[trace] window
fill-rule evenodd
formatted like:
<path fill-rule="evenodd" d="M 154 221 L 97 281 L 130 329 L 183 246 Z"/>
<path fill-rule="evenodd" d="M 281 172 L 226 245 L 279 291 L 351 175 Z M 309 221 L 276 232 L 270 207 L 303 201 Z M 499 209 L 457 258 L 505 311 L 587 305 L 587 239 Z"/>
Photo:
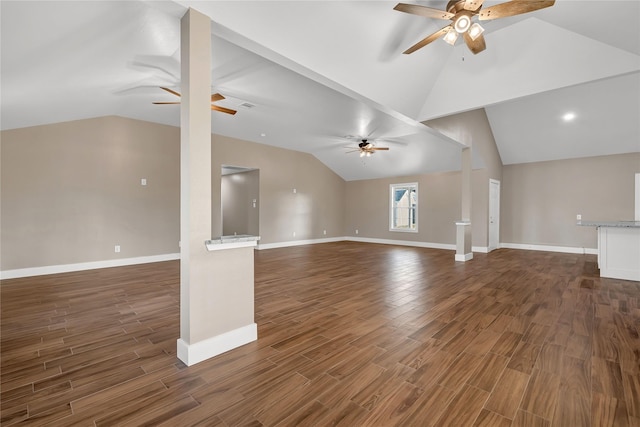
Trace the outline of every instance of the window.
<path fill-rule="evenodd" d="M 407 184 L 390 184 L 390 231 L 418 232 L 418 222 L 417 218 L 418 212 L 418 183 L 409 183 Z"/>

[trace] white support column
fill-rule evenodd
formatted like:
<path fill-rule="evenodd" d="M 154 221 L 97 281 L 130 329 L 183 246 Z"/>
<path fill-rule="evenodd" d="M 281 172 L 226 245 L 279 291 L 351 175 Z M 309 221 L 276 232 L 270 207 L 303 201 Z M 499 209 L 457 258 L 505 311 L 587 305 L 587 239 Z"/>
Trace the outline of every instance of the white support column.
<path fill-rule="evenodd" d="M 455 261 L 467 261 L 473 259 L 472 244 L 471 219 L 472 195 L 472 150 L 470 145 L 462 150 L 461 190 L 461 221 L 456 222 L 457 231 L 456 242 L 456 248 Z"/>
<path fill-rule="evenodd" d="M 635 221 L 640 221 L 640 173 L 636 173 L 635 176 L 635 213 L 634 217 Z"/>
<path fill-rule="evenodd" d="M 211 83 L 211 21 L 209 17 L 190 8 L 181 20 L 181 210 L 180 337 L 177 343 L 177 356 L 188 366 L 257 339 L 257 329 L 253 319 L 253 287 L 254 283 L 253 248 L 236 248 L 223 251 L 209 252 L 204 243 L 212 238 L 211 110 L 210 105 Z"/>

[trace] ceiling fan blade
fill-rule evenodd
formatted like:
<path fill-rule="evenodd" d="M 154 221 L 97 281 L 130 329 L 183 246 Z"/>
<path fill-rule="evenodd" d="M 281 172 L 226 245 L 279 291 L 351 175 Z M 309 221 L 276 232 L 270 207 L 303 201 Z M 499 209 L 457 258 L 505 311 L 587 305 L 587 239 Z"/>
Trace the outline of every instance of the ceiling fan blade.
<path fill-rule="evenodd" d="M 479 16 L 479 20 L 489 20 L 517 15 L 534 11 L 549 7 L 555 4 L 555 0 L 514 0 L 499 4 L 489 7 L 480 11 Z"/>
<path fill-rule="evenodd" d="M 402 3 L 398 3 L 394 8 L 394 10 L 430 18 L 441 19 L 445 20 L 453 18 L 455 15 L 452 13 L 446 11 L 430 8 L 423 6 L 419 5 Z"/>
<path fill-rule="evenodd" d="M 466 10 L 473 11 L 477 11 L 482 5 L 484 0 L 466 0 L 464 6 L 463 4 L 463 8 Z"/>
<path fill-rule="evenodd" d="M 161 105 L 170 104 L 180 104 L 180 102 L 153 102 L 153 104 Z"/>
<path fill-rule="evenodd" d="M 215 105 L 211 105 L 211 110 L 217 111 L 225 113 L 232 115 L 235 115 L 237 111 L 223 107 L 222 107 Z"/>
<path fill-rule="evenodd" d="M 180 93 L 177 92 L 165 87 L 159 87 L 162 89 L 170 93 L 179 97 L 181 96 Z"/>
<path fill-rule="evenodd" d="M 449 25 L 445 27 L 428 36 L 402 53 L 406 54 L 410 54 L 432 42 L 445 34 L 453 26 Z"/>
<path fill-rule="evenodd" d="M 486 49 L 486 45 L 485 40 L 481 33 L 474 41 L 469 35 L 466 31 L 463 36 L 469 50 L 474 54 L 478 54 Z"/>
<path fill-rule="evenodd" d="M 373 147 L 368 150 L 389 150 L 389 147 Z"/>
<path fill-rule="evenodd" d="M 224 96 L 218 93 L 216 93 L 211 95 L 211 101 L 212 103 L 215 102 L 222 100 L 226 99 L 225 98 Z"/>

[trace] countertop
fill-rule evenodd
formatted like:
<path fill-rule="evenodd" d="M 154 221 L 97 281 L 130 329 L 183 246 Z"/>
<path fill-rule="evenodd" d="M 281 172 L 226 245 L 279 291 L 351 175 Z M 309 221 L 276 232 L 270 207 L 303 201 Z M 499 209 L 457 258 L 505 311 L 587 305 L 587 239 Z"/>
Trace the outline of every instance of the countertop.
<path fill-rule="evenodd" d="M 205 241 L 205 245 L 209 251 L 227 249 L 239 248 L 241 247 L 256 246 L 258 241 L 260 240 L 260 236 L 246 235 L 232 235 L 228 236 L 222 236 L 209 240 Z"/>
<path fill-rule="evenodd" d="M 578 221 L 577 224 L 579 226 L 585 226 L 606 227 L 629 228 L 640 228 L 640 221 Z"/>

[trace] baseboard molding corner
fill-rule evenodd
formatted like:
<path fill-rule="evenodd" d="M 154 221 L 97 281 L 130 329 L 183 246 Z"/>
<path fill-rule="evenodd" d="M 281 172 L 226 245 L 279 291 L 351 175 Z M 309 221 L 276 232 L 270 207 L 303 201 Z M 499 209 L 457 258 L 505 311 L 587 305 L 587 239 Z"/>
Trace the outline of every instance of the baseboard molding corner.
<path fill-rule="evenodd" d="M 190 366 L 211 358 L 241 346 L 257 340 L 257 323 L 253 323 L 236 329 L 189 345 L 184 339 L 177 339 L 177 357 L 188 366 Z"/>
<path fill-rule="evenodd" d="M 69 264 L 26 268 L 0 271 L 0 279 L 3 280 L 18 278 L 71 272 L 104 268 L 117 267 L 140 264 L 176 260 L 180 259 L 180 253 L 167 254 L 117 259 L 100 261 Z"/>

